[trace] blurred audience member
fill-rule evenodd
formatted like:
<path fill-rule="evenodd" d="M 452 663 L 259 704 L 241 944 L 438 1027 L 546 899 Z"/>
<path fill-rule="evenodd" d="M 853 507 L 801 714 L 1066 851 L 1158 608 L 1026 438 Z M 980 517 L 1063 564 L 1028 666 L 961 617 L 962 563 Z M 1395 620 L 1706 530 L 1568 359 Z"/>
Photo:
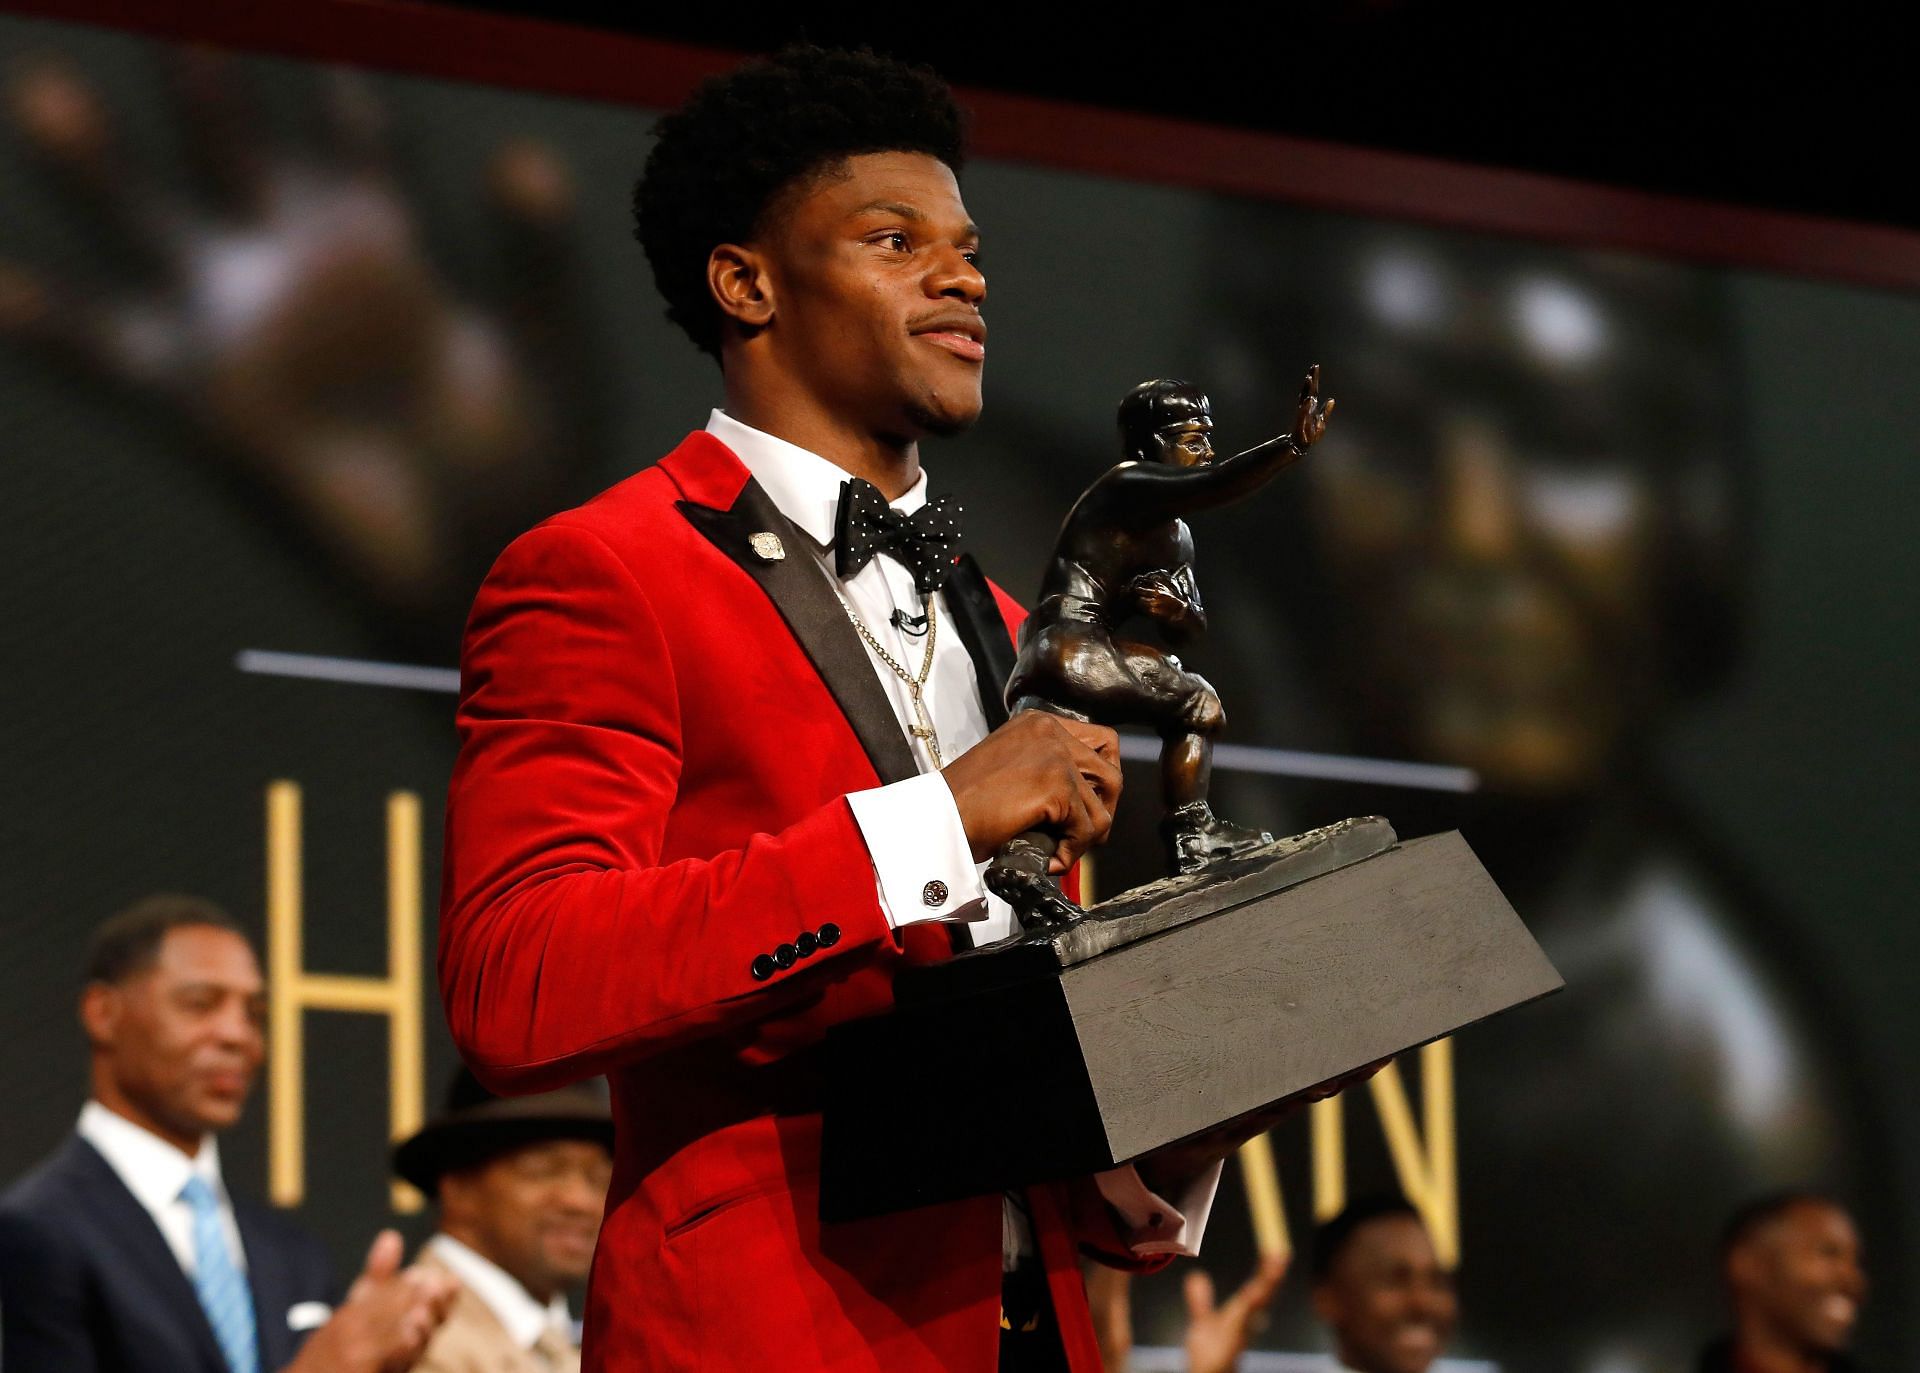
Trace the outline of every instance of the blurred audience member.
<path fill-rule="evenodd" d="M 1861 1265 L 1860 1241 L 1852 1217 L 1839 1203 L 1814 1191 L 1788 1191 L 1765 1196 L 1743 1207 L 1728 1223 L 1721 1244 L 1721 1264 L 1733 1314 L 1733 1333 L 1709 1346 L 1700 1359 L 1700 1373 L 1857 1373 L 1857 1365 L 1845 1354 L 1868 1284 Z"/>
<path fill-rule="evenodd" d="M 321 70 L 296 134 L 273 114 L 258 66 L 208 48 L 157 47 L 165 94 L 142 101 L 53 53 L 15 63 L 0 88 L 0 139 L 40 177 L 8 193 L 43 196 L 75 228 L 70 256 L 43 264 L 0 259 L 0 341 L 23 340 L 87 378 L 96 401 L 133 397 L 172 420 L 182 457 L 236 476 L 251 519 L 265 499 L 307 540 L 306 558 L 338 570 L 381 634 L 440 647 L 463 620 L 472 586 L 508 538 L 563 501 L 582 470 L 609 458 L 610 389 L 589 324 L 570 172 L 549 146 L 511 137 L 490 149 L 482 182 L 457 194 L 482 213 L 491 279 L 463 288 L 444 236 L 429 232 L 417 181 L 395 153 L 380 84 L 342 69 Z M 158 131 L 180 159 L 156 155 L 135 133 Z"/>
<path fill-rule="evenodd" d="M 1347 1373 L 1423 1373 L 1436 1361 L 1453 1331 L 1458 1311 L 1452 1275 L 1440 1265 L 1425 1224 L 1411 1203 L 1395 1195 L 1354 1202 L 1316 1234 L 1313 1258 L 1315 1311 L 1333 1334 L 1336 1355 Z"/>
<path fill-rule="evenodd" d="M 612 1116 L 604 1094 L 584 1085 L 534 1096 L 504 1099 L 492 1095 L 463 1068 L 450 1090 L 446 1112 L 396 1148 L 395 1171 L 439 1202 L 439 1230 L 426 1246 L 420 1263 L 452 1274 L 461 1287 L 452 1309 L 417 1368 L 421 1373 L 574 1373 L 581 1366 L 566 1294 L 583 1285 L 588 1275 L 611 1175 Z"/>
<path fill-rule="evenodd" d="M 1265 1325 L 1265 1315 L 1290 1264 L 1286 1256 L 1270 1255 L 1263 1258 L 1255 1272 L 1223 1303 L 1217 1303 L 1212 1278 L 1202 1269 L 1188 1271 L 1183 1286 L 1188 1322 L 1183 1342 L 1186 1373 L 1232 1373 L 1253 1337 Z M 1110 1373 L 1123 1373 L 1128 1368 L 1133 1344 L 1130 1297 L 1131 1274 L 1094 1263 L 1086 1271 L 1087 1292 L 1104 1368 Z"/>
<path fill-rule="evenodd" d="M 250 942 L 225 912 L 193 897 L 156 895 L 107 920 L 92 937 L 79 1013 L 91 1050 L 91 1094 L 71 1139 L 0 1198 L 0 1356 L 8 1373 L 272 1373 L 399 1373 L 412 1365 L 450 1305 L 455 1287 L 443 1274 L 400 1268 L 401 1241 L 391 1230 L 375 1240 L 364 1270 L 336 1311 L 329 1260 L 321 1244 L 272 1211 L 231 1196 L 223 1183 L 216 1135 L 239 1120 L 263 1057 L 264 988 Z"/>

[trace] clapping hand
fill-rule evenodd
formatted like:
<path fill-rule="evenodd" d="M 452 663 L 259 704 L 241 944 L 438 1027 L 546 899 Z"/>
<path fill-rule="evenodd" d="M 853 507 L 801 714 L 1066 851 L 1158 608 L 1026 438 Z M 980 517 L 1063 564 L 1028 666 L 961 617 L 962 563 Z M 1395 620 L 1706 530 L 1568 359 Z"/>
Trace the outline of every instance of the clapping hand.
<path fill-rule="evenodd" d="M 1254 1334 L 1265 1325 L 1265 1314 L 1290 1266 L 1288 1257 L 1270 1254 L 1262 1258 L 1255 1272 L 1224 1302 L 1216 1304 L 1213 1280 L 1203 1269 L 1187 1273 L 1183 1290 L 1189 1323 L 1184 1341 L 1188 1373 L 1232 1373 Z"/>
<path fill-rule="evenodd" d="M 399 1266 L 404 1247 L 397 1231 L 384 1230 L 374 1240 L 362 1271 L 329 1321 L 312 1335 L 286 1373 L 404 1373 L 420 1358 L 432 1336 L 445 1319 L 460 1288 L 452 1275 L 416 1266 L 404 1269 Z"/>

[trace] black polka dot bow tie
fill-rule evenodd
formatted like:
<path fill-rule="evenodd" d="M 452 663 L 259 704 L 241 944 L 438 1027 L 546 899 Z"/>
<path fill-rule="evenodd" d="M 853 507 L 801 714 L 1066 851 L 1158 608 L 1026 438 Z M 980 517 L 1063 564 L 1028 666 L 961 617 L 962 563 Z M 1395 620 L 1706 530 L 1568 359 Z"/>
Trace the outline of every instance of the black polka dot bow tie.
<path fill-rule="evenodd" d="M 892 509 L 876 486 L 856 477 L 843 483 L 836 525 L 836 571 L 842 579 L 853 576 L 878 553 L 886 553 L 912 572 L 918 592 L 928 596 L 941 588 L 962 545 L 961 508 L 954 498 L 946 495 L 930 501 L 909 516 Z"/>

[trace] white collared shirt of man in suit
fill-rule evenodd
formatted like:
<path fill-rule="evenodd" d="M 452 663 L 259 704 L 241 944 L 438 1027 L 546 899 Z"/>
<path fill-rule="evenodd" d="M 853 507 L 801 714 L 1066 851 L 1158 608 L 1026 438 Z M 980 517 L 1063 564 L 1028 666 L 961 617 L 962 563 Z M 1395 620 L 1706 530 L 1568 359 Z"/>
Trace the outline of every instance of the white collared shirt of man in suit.
<path fill-rule="evenodd" d="M 874 863 L 882 910 L 894 928 L 927 920 L 966 921 L 976 947 L 1016 932 L 1012 909 L 984 887 L 985 863 L 976 863 L 955 803 L 928 744 L 911 734 L 913 712 L 909 686 L 868 647 L 869 660 L 910 742 L 921 776 L 847 796 L 848 802 Z M 705 428 L 735 454 L 781 513 L 815 546 L 784 551 L 786 556 L 819 556 L 833 575 L 832 544 L 845 472 L 817 454 L 743 423 L 717 408 Z M 1131 1166 L 1108 1171 L 1095 1179 L 1107 1201 L 1133 1230 L 1136 1254 L 1197 1255 L 1221 1172 L 1218 1165 L 1201 1176 L 1175 1206 L 1151 1193 Z M 940 591 L 935 593 L 935 656 L 922 693 L 943 759 L 951 761 L 990 733 L 977 672 Z M 896 609 L 916 617 L 923 609 L 911 572 L 892 556 L 876 556 L 850 578 L 833 580 L 844 602 L 897 662 L 917 673 L 925 655 L 925 638 L 911 635 L 892 621 Z M 1021 1208 L 1011 1200 L 1005 1208 L 1003 1256 L 1009 1269 L 1033 1247 Z M 911 488 L 889 505 L 909 515 L 927 503 L 928 479 L 924 467 Z M 944 893 L 941 905 L 928 906 L 926 892 Z"/>
<path fill-rule="evenodd" d="M 199 1177 L 209 1185 L 217 1202 L 219 1224 L 235 1268 L 244 1274 L 248 1263 L 237 1222 L 222 1176 L 217 1140 L 211 1135 L 204 1137 L 196 1154 L 190 1158 L 170 1143 L 95 1101 L 88 1101 L 81 1111 L 75 1131 L 97 1150 L 151 1217 L 189 1278 L 196 1272 L 192 1209 L 182 1194 L 190 1177 Z M 328 1310 L 321 1306 L 316 1324 L 324 1323 Z"/>
<path fill-rule="evenodd" d="M 88 1101 L 80 1113 L 75 1132 L 93 1146 L 152 1219 L 189 1280 L 196 1278 L 199 1258 L 195 1247 L 193 1209 L 184 1194 L 190 1179 L 198 1178 L 208 1186 L 215 1200 L 218 1227 L 234 1270 L 245 1278 L 248 1266 L 245 1246 L 222 1175 L 217 1139 L 208 1133 L 193 1156 L 96 1101 Z M 285 1315 L 291 1331 L 308 1332 L 325 1324 L 333 1309 L 322 1301 L 296 1303 Z"/>

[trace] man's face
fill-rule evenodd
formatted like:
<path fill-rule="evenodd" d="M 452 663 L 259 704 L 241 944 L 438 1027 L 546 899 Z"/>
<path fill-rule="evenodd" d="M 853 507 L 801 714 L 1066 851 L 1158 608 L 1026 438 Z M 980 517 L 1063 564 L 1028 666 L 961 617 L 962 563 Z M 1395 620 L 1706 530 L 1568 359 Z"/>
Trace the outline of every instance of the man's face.
<path fill-rule="evenodd" d="M 1412 1216 L 1387 1215 L 1361 1225 L 1313 1295 L 1317 1312 L 1334 1333 L 1339 1358 L 1357 1373 L 1423 1373 L 1439 1355 L 1455 1326 L 1457 1307 L 1451 1275 L 1441 1268 L 1423 1223 Z"/>
<path fill-rule="evenodd" d="M 774 303 L 768 336 L 785 372 L 834 415 L 845 416 L 874 433 L 901 441 L 961 431 L 977 418 L 982 406 L 985 327 L 980 315 L 986 283 L 977 266 L 979 236 L 963 205 L 954 174 L 943 162 L 922 154 L 882 153 L 850 157 L 833 172 L 792 191 L 788 204 L 776 207 L 764 250 Z"/>
<path fill-rule="evenodd" d="M 1211 441 L 1212 423 L 1210 419 L 1200 416 L 1165 426 L 1155 431 L 1154 439 L 1160 461 L 1183 467 L 1194 467 L 1210 463 L 1214 456 Z"/>
<path fill-rule="evenodd" d="M 555 1140 L 524 1146 L 464 1172 L 447 1175 L 439 1184 L 444 1227 L 516 1278 L 541 1301 L 586 1281 L 611 1178 L 611 1159 L 605 1147 L 589 1141 Z"/>
<path fill-rule="evenodd" d="M 1765 1225 L 1729 1256 L 1729 1279 L 1743 1328 L 1751 1321 L 1791 1347 L 1812 1354 L 1831 1354 L 1847 1347 L 1867 1285 L 1861 1266 L 1859 1238 L 1849 1215 L 1833 1205 L 1810 1201 L 1795 1205 Z"/>
<path fill-rule="evenodd" d="M 164 936 L 154 965 L 117 985 L 93 984 L 84 995 L 83 1016 L 99 1062 L 115 1091 L 150 1124 L 182 1144 L 232 1126 L 242 1113 L 263 1057 L 265 1000 L 261 974 L 251 948 L 241 936 L 219 927 L 193 925 L 173 929 Z"/>

